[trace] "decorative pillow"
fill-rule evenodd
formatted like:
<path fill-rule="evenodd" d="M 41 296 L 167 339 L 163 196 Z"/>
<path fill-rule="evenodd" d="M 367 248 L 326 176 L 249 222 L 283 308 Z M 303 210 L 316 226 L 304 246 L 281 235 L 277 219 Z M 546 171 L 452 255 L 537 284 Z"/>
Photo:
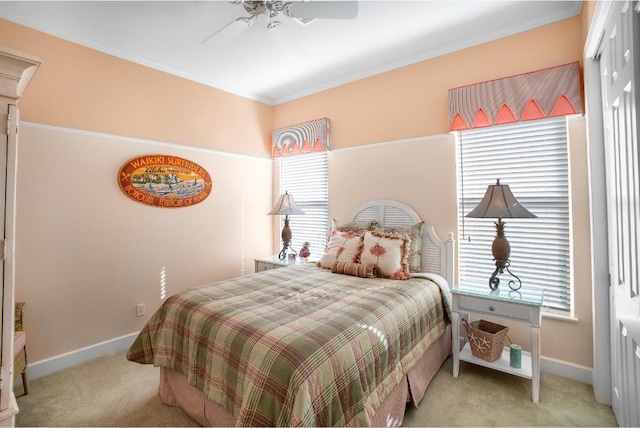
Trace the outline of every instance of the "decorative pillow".
<path fill-rule="evenodd" d="M 334 219 L 332 219 L 332 230 L 343 231 L 352 231 L 359 234 L 363 235 L 365 231 L 369 230 L 373 230 L 378 225 L 377 221 L 373 220 L 364 222 L 347 222 L 341 223 Z"/>
<path fill-rule="evenodd" d="M 410 247 L 407 261 L 408 261 L 410 272 L 422 272 L 421 263 L 422 240 L 425 226 L 424 222 L 420 222 L 411 226 L 401 227 L 376 227 L 376 230 L 383 232 L 393 233 L 408 234 L 410 239 Z"/>
<path fill-rule="evenodd" d="M 376 266 L 372 264 L 363 264 L 343 261 L 339 261 L 335 262 L 331 269 L 335 273 L 344 274 L 366 278 L 375 278 L 377 275 Z"/>
<path fill-rule="evenodd" d="M 378 275 L 386 278 L 399 279 L 407 279 L 411 276 L 407 260 L 409 249 L 410 237 L 406 234 L 393 233 L 376 231 L 369 231 L 365 233 L 363 242 L 364 244 L 360 258 L 360 263 L 377 265 Z"/>
<path fill-rule="evenodd" d="M 351 231 L 347 231 L 343 232 L 332 229 L 327 246 L 323 255 L 317 264 L 318 266 L 330 269 L 336 261 L 341 261 L 358 262 L 359 257 L 362 247 L 362 236 Z"/>

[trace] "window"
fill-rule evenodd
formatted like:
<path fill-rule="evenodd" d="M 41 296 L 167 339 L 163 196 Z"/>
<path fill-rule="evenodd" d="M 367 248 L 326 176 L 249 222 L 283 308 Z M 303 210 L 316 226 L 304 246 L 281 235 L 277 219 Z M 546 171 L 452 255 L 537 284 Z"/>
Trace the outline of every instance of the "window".
<path fill-rule="evenodd" d="M 495 263 L 491 255 L 491 245 L 496 232 L 492 219 L 465 218 L 464 215 L 471 211 L 481 200 L 489 184 L 495 184 L 498 178 L 502 184 L 507 184 L 518 201 L 538 217 L 533 219 L 505 219 L 505 234 L 511 246 L 511 271 L 521 279 L 523 288 L 544 290 L 544 312 L 571 315 L 572 301 L 570 277 L 570 239 L 568 153 L 566 119 L 562 117 L 468 130 L 457 133 L 459 233 L 459 278 L 462 283 L 482 285 L 488 287 L 489 279 L 495 268 Z M 501 278 L 501 288 L 507 288 L 506 271 Z"/>
<path fill-rule="evenodd" d="M 297 253 L 306 241 L 310 242 L 311 259 L 319 259 L 324 251 L 330 223 L 328 197 L 328 168 L 327 151 L 289 156 L 280 158 L 280 193 L 288 192 L 293 198 L 298 206 L 304 211 L 306 215 L 299 215 L 289 216 L 289 225 L 292 231 L 292 239 L 291 246 Z M 281 228 L 284 224 L 284 217 L 282 217 Z"/>

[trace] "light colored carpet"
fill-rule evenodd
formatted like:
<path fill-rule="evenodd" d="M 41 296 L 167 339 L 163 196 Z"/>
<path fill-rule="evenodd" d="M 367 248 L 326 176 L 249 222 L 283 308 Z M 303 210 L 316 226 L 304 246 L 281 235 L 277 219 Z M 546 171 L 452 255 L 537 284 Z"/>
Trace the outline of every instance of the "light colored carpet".
<path fill-rule="evenodd" d="M 617 426 L 611 408 L 595 402 L 591 386 L 556 376 L 543 374 L 541 380 L 540 404 L 531 403 L 531 381 L 461 362 L 460 375 L 456 380 L 451 375 L 452 362 L 450 357 L 435 377 L 418 409 L 408 408 L 403 426 Z M 150 426 L 198 426 L 179 409 L 162 404 L 157 394 L 159 369 L 126 361 L 123 353 L 102 358 L 32 381 L 29 396 L 19 396 L 17 400 L 20 411 L 16 418 L 16 426 L 66 426 L 70 427 L 109 426 L 119 427 Z M 22 394 L 22 389 L 18 387 L 15 395 Z"/>

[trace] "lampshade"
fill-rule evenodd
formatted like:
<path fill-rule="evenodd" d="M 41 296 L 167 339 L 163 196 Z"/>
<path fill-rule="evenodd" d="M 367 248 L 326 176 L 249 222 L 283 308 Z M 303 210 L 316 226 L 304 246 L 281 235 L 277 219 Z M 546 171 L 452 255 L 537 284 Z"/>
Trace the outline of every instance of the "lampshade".
<path fill-rule="evenodd" d="M 519 203 L 513 195 L 508 185 L 501 185 L 498 178 L 496 185 L 489 185 L 487 190 L 481 202 L 470 212 L 465 216 L 472 218 L 536 218 L 537 216 L 530 212 Z"/>
<path fill-rule="evenodd" d="M 285 192 L 286 193 L 281 195 L 271 211 L 267 215 L 301 215 L 305 214 L 296 204 L 292 196 Z"/>
<path fill-rule="evenodd" d="M 267 215 L 284 215 L 285 217 L 284 226 L 281 233 L 283 244 L 282 250 L 280 251 L 279 256 L 280 260 L 284 260 L 287 256 L 286 251 L 290 246 L 292 238 L 292 233 L 289 224 L 288 215 L 301 215 L 305 214 L 296 204 L 292 196 L 285 192 L 285 194 L 281 195 L 271 211 Z"/>
<path fill-rule="evenodd" d="M 501 185 L 498 178 L 496 185 L 489 185 L 487 190 L 481 202 L 470 212 L 465 216 L 473 218 L 498 218 L 497 222 L 494 223 L 496 227 L 496 235 L 492 245 L 492 254 L 495 261 L 496 268 L 489 280 L 489 285 L 492 290 L 496 290 L 501 282 L 498 276 L 506 270 L 510 275 L 517 279 L 518 283 L 513 280 L 509 281 L 509 287 L 515 291 L 519 290 L 522 284 L 519 278 L 509 270 L 510 263 L 509 259 L 510 253 L 510 245 L 505 236 L 505 224 L 501 218 L 536 218 L 537 216 L 530 212 L 521 205 L 513 195 L 508 185 Z"/>

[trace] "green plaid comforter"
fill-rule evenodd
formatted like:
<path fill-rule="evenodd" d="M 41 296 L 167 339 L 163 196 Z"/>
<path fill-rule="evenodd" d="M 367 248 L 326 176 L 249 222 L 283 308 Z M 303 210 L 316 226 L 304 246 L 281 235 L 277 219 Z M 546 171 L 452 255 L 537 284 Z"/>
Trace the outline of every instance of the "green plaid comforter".
<path fill-rule="evenodd" d="M 234 416 L 240 426 L 343 426 L 347 424 L 367 426 L 380 403 L 414 365 L 431 343 L 443 334 L 449 322 L 445 313 L 448 308 L 447 293 L 432 281 L 422 278 L 404 280 L 366 279 L 333 273 L 329 270 L 307 265 L 270 270 L 186 290 L 167 299 L 142 330 L 128 352 L 127 357 L 131 361 L 174 369 L 182 374 L 209 399 L 221 405 Z"/>

